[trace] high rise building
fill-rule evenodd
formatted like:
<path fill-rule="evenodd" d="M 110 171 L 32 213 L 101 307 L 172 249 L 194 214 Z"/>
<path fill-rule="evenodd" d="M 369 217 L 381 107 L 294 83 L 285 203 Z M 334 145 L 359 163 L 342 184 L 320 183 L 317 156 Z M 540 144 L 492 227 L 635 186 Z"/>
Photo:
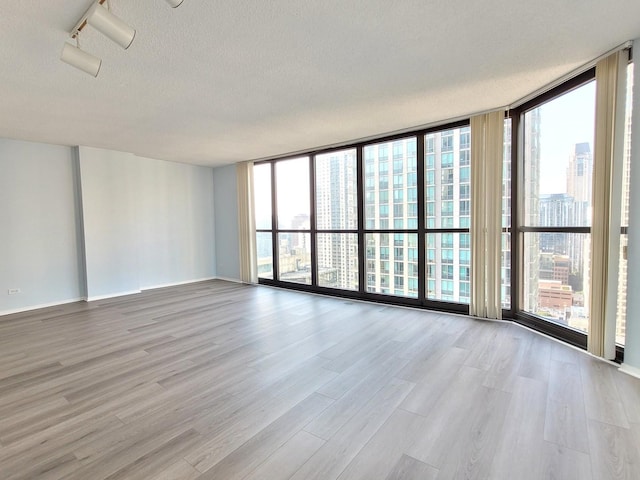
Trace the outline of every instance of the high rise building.
<path fill-rule="evenodd" d="M 380 230 L 380 233 L 368 233 L 365 240 L 366 248 L 366 291 L 384 294 L 411 297 L 418 297 L 418 255 L 417 234 L 392 231 L 404 229 L 416 229 L 418 222 L 417 193 L 417 168 L 416 139 L 413 137 L 380 144 L 369 145 L 364 148 L 365 196 L 365 228 L 369 230 Z"/>
<path fill-rule="evenodd" d="M 471 135 L 469 126 L 456 129 L 428 134 L 425 138 L 426 228 L 431 229 L 470 228 L 471 199 L 470 176 L 470 153 Z M 427 233 L 427 252 L 426 261 L 427 299 L 470 303 L 470 235 L 466 233 L 440 232 L 442 233 Z"/>
<path fill-rule="evenodd" d="M 565 193 L 557 193 L 553 194 L 543 194 L 539 195 L 539 226 L 550 227 L 576 226 L 575 211 L 576 204 L 573 197 Z M 539 233 L 539 246 L 541 255 L 545 253 L 565 255 L 569 255 L 570 249 L 570 241 L 566 233 Z M 573 258 L 574 266 L 576 260 Z"/>
<path fill-rule="evenodd" d="M 539 210 L 540 185 L 541 131 L 541 111 L 539 107 L 525 114 L 524 129 L 525 127 L 524 140 L 525 165 L 529 165 L 525 177 L 525 202 L 524 209 L 525 215 L 523 225 L 540 225 Z M 525 248 L 523 254 L 523 277 L 528 280 L 528 287 L 524 291 L 523 305 L 526 312 L 537 312 L 539 301 L 538 295 L 540 236 L 535 234 L 525 236 Z"/>
<path fill-rule="evenodd" d="M 504 138 L 502 184 L 502 228 L 510 228 L 512 225 L 511 196 L 512 181 L 511 174 L 512 169 L 511 156 L 512 123 L 510 119 L 506 119 L 504 125 Z M 501 281 L 501 290 L 502 308 L 509 309 L 511 305 L 511 233 L 502 233 Z"/>
<path fill-rule="evenodd" d="M 591 226 L 591 209 L 593 174 L 593 156 L 588 142 L 576 143 L 574 150 L 571 154 L 567 168 L 567 195 L 572 196 L 574 201 L 573 214 L 573 222 L 567 225 L 572 226 Z M 580 235 L 570 235 L 567 247 L 574 271 L 579 277 L 584 277 L 588 271 L 589 251 L 589 245 L 584 236 Z"/>
<path fill-rule="evenodd" d="M 589 143 L 583 142 L 575 144 L 574 150 L 570 156 L 567 168 L 566 176 L 567 184 L 566 193 L 574 199 L 575 205 L 575 213 L 574 226 L 590 225 L 590 217 L 591 213 L 590 208 L 592 198 L 593 166 L 593 158 Z"/>
<path fill-rule="evenodd" d="M 315 167 L 316 185 L 316 219 L 318 229 L 329 230 L 354 230 L 358 229 L 357 218 L 357 175 L 356 152 L 353 148 L 316 157 Z M 353 290 L 358 290 L 358 243 L 357 234 L 349 233 L 318 233 L 316 242 L 319 282 L 322 286 Z"/>
<path fill-rule="evenodd" d="M 629 222 L 629 198 L 630 184 L 631 150 L 632 111 L 633 99 L 633 91 L 634 75 L 633 64 L 630 64 L 627 69 L 626 115 L 625 120 L 624 157 L 623 179 L 622 194 L 623 192 L 621 225 L 628 228 Z M 628 234 L 621 234 L 618 282 L 618 293 L 616 323 L 616 342 L 625 345 L 626 327 L 627 271 L 627 260 Z"/>

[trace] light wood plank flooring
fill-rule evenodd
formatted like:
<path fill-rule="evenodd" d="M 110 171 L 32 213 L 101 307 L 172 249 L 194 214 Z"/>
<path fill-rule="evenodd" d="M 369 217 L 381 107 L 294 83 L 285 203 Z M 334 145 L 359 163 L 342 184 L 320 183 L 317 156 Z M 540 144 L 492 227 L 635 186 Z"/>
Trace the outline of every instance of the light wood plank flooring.
<path fill-rule="evenodd" d="M 108 300 L 74 304 L 0 317 L 0 478 L 7 479 L 191 479 L 338 480 L 357 479 L 640 479 L 640 382 L 617 371 L 615 367 L 515 325 L 423 311 L 349 301 L 269 288 L 210 281 Z"/>

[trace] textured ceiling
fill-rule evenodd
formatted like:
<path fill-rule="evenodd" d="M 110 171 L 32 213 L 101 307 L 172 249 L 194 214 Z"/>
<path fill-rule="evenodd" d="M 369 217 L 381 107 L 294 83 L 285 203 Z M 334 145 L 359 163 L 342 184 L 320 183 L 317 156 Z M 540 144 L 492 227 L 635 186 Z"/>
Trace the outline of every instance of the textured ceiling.
<path fill-rule="evenodd" d="M 69 31 L 92 2 L 88 0 L 23 0 L 3 3 L 0 19 L 0 137 L 69 145 L 86 145 L 130 152 L 148 157 L 205 165 L 219 165 L 283 154 L 400 130 L 507 105 L 629 39 L 640 37 L 640 0 L 605 2 L 601 0 L 486 0 L 482 1 L 296 0 L 187 0 L 178 8 L 172 10 L 164 0 L 111 0 L 112 11 L 138 30 L 132 46 L 125 51 L 89 27 L 82 32 L 82 48 L 104 60 L 97 79 L 62 63 L 58 58 Z"/>

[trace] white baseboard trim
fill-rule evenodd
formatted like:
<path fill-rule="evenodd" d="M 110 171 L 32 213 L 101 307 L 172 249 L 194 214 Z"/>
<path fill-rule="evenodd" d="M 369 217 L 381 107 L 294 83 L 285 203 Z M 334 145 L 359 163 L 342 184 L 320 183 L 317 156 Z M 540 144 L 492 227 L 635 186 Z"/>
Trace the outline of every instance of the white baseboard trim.
<path fill-rule="evenodd" d="M 106 299 L 129 295 L 141 293 L 141 290 L 131 290 L 133 291 L 128 291 L 109 294 L 96 296 L 91 296 L 87 297 L 86 301 L 89 302 Z"/>
<path fill-rule="evenodd" d="M 213 280 L 217 279 L 217 277 L 205 277 L 203 278 L 195 279 L 169 283 L 150 286 L 141 287 L 141 291 L 151 290 L 155 289 L 164 288 L 189 284 Z"/>
<path fill-rule="evenodd" d="M 636 367 L 623 363 L 622 364 L 619 368 L 619 372 L 620 371 L 636 378 L 640 378 L 640 368 Z"/>
<path fill-rule="evenodd" d="M 52 307 L 66 304 L 73 303 L 85 300 L 84 296 L 76 298 L 59 301 L 44 304 L 40 304 L 31 306 L 20 307 L 15 309 L 0 311 L 0 316 L 8 315 L 18 313 L 35 310 L 39 309 Z"/>
<path fill-rule="evenodd" d="M 244 282 L 239 279 L 230 278 L 228 277 L 217 276 L 213 278 L 213 279 L 231 282 L 236 283 L 244 284 L 246 282 Z"/>

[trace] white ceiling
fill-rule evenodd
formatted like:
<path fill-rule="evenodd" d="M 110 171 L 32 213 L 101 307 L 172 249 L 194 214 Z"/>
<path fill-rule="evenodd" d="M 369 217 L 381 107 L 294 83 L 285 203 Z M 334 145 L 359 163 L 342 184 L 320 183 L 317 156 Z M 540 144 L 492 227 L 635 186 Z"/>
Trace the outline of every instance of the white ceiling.
<path fill-rule="evenodd" d="M 69 145 L 86 145 L 130 152 L 147 157 L 205 165 L 218 165 L 273 156 L 391 132 L 507 105 L 626 41 L 640 36 L 640 0 L 485 0 L 481 1 L 387 0 L 187 0 L 174 10 L 163 0 L 111 0 L 112 11 L 138 30 L 132 46 L 125 51 L 89 27 L 82 32 L 82 48 L 104 60 L 97 79 L 60 62 L 59 57 L 68 33 L 89 6 L 92 0 L 16 0 L 3 3 L 0 15 L 0 137 Z"/>

